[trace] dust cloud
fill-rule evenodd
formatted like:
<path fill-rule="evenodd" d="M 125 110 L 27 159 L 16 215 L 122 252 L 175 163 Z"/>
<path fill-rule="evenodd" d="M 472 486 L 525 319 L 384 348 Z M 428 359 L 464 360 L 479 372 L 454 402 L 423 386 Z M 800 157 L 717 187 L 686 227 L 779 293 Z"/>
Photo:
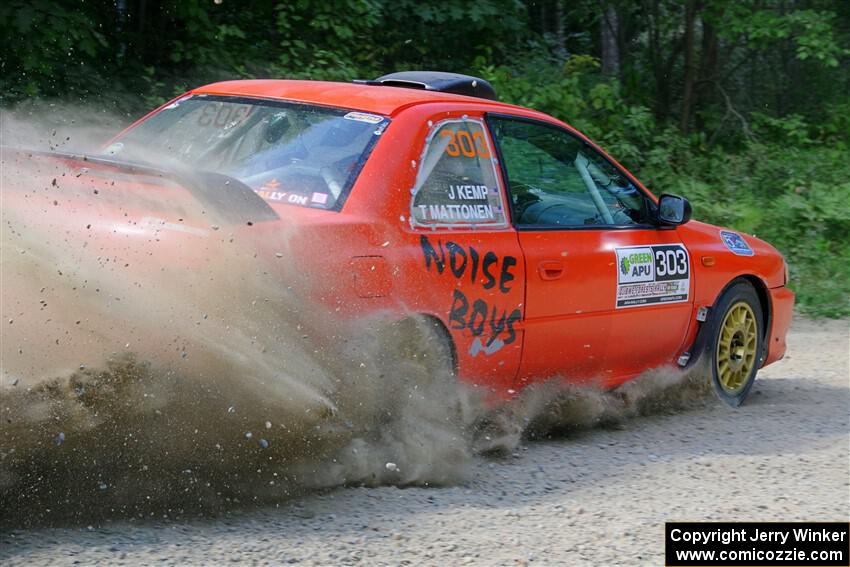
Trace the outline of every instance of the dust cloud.
<path fill-rule="evenodd" d="M 113 180 L 88 173 L 83 163 L 9 149 L 10 143 L 49 150 L 93 149 L 108 139 L 99 129 L 45 135 L 45 123 L 4 111 L 0 181 L 3 199 L 0 240 L 0 309 L 0 526 L 98 521 L 112 517 L 173 518 L 196 514 L 227 513 L 252 505 L 281 502 L 300 492 L 343 485 L 447 485 L 465 481 L 478 455 L 506 454 L 527 438 L 614 424 L 638 415 L 685 408 L 704 400 L 709 389 L 700 375 L 656 370 L 611 392 L 552 379 L 526 389 L 513 401 L 497 408 L 489 407 L 475 388 L 458 384 L 439 361 L 414 358 L 405 353 L 437 351 L 421 328 L 391 328 L 378 316 L 353 328 L 335 325 L 326 311 L 304 299 L 311 280 L 285 262 L 292 234 L 282 229 L 254 239 L 251 223 L 236 224 L 190 197 L 172 180 L 142 175 L 131 179 L 149 190 L 132 192 Z M 150 211 L 145 223 L 127 211 Z M 314 331 L 320 328 L 336 328 L 332 337 Z M 121 121 L 101 116 L 111 126 Z"/>

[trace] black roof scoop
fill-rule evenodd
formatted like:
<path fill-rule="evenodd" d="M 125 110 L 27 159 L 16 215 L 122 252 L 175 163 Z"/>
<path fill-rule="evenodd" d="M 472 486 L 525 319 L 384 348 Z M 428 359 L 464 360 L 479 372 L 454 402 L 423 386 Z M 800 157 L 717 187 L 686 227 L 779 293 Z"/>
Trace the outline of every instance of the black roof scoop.
<path fill-rule="evenodd" d="M 475 97 L 492 100 L 498 100 L 495 91 L 490 83 L 483 79 L 467 75 L 435 71 L 405 71 L 384 75 L 370 81 L 354 81 L 361 84 L 379 85 L 408 88 L 450 93 Z"/>

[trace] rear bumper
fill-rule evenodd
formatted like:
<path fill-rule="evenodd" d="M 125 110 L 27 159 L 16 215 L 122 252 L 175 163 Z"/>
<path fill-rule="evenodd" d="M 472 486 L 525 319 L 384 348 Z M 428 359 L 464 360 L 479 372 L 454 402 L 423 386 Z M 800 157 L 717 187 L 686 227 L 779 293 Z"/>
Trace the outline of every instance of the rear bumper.
<path fill-rule="evenodd" d="M 763 366 L 781 359 L 786 351 L 786 337 L 792 321 L 795 294 L 785 286 L 769 289 L 771 304 L 771 327 L 768 339 L 768 351 Z"/>

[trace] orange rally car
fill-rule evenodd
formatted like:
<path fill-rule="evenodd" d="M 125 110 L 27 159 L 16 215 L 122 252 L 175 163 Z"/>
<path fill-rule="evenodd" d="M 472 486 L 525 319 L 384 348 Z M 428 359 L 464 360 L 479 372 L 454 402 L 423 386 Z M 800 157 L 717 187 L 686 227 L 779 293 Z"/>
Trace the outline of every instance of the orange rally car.
<path fill-rule="evenodd" d="M 533 381 L 559 375 L 575 381 L 593 380 L 612 388 L 650 368 L 672 365 L 686 367 L 707 356 L 718 395 L 733 406 L 743 402 L 759 368 L 783 357 L 794 302 L 783 257 L 770 245 L 749 235 L 691 220 L 689 201 L 676 195 L 653 196 L 632 174 L 571 126 L 537 111 L 498 102 L 491 86 L 480 78 L 437 72 L 404 72 L 352 83 L 276 80 L 229 81 L 197 88 L 152 112 L 115 137 L 100 156 L 87 156 L 86 167 L 117 171 L 166 155 L 187 167 L 206 170 L 218 188 L 198 191 L 195 196 L 231 216 L 240 231 L 259 241 L 285 227 L 298 227 L 288 254 L 305 270 L 322 276 L 312 280 L 309 297 L 349 321 L 379 312 L 400 320 L 424 320 L 436 340 L 443 341 L 459 378 L 490 388 L 497 398 L 506 398 Z M 161 231 L 161 239 L 202 238 L 187 219 L 169 219 L 174 232 Z"/>

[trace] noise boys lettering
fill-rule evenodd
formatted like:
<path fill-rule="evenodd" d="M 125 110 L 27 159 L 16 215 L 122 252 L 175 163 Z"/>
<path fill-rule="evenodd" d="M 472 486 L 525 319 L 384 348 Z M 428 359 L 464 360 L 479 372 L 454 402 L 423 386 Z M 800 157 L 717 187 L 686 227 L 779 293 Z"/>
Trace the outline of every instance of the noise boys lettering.
<path fill-rule="evenodd" d="M 440 274 L 449 273 L 459 280 L 468 277 L 471 284 L 480 284 L 484 290 L 496 289 L 503 294 L 509 293 L 516 278 L 514 271 L 517 265 L 517 258 L 513 256 L 499 256 L 490 250 L 482 253 L 472 246 L 466 247 L 448 240 L 444 246 L 441 240 L 437 240 L 436 246 L 423 234 L 420 241 L 426 268 L 429 272 L 433 268 Z M 481 352 L 492 354 L 516 340 L 514 324 L 522 318 L 522 312 L 518 308 L 511 311 L 493 304 L 482 298 L 470 299 L 461 289 L 454 289 L 449 314 L 449 326 L 456 330 L 468 329 L 474 337 L 486 337 L 486 342 L 476 339 L 469 353 L 474 356 Z"/>

